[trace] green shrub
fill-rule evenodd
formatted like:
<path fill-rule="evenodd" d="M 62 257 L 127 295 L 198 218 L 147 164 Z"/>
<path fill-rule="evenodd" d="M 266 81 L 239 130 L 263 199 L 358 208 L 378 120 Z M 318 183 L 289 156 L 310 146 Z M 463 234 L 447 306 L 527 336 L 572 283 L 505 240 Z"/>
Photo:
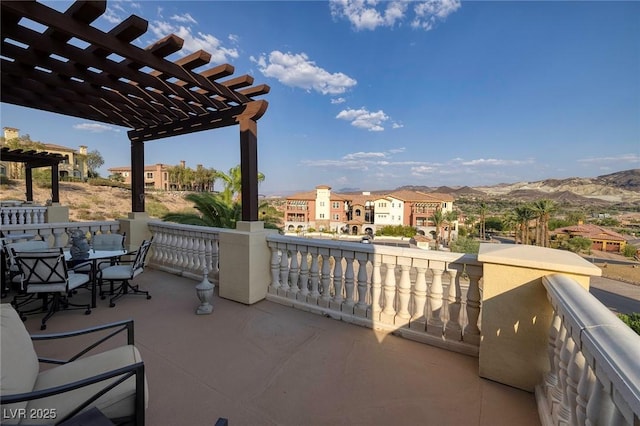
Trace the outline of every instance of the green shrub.
<path fill-rule="evenodd" d="M 463 236 L 459 236 L 456 240 L 452 241 L 449 247 L 452 252 L 473 254 L 477 254 L 479 251 L 480 241 L 470 238 Z"/>
<path fill-rule="evenodd" d="M 623 250 L 623 255 L 626 257 L 633 258 L 636 254 L 637 252 L 637 248 L 634 246 L 630 244 L 626 244 Z"/>
<path fill-rule="evenodd" d="M 163 217 L 165 214 L 169 213 L 169 209 L 161 203 L 156 201 L 150 200 L 148 196 L 145 201 L 145 209 L 148 215 L 152 217 L 159 218 Z"/>
<path fill-rule="evenodd" d="M 130 189 L 130 185 L 120 182 L 112 180 L 101 178 L 92 178 L 88 180 L 88 184 L 90 185 L 97 186 L 104 186 L 122 188 L 126 189 Z"/>
<path fill-rule="evenodd" d="M 415 236 L 417 232 L 416 228 L 410 226 L 396 225 L 388 225 L 381 228 L 376 231 L 376 235 L 381 236 L 394 236 L 411 237 Z"/>
<path fill-rule="evenodd" d="M 640 336 L 640 313 L 633 313 L 628 315 L 626 314 L 618 314 L 618 317 L 636 333 Z"/>

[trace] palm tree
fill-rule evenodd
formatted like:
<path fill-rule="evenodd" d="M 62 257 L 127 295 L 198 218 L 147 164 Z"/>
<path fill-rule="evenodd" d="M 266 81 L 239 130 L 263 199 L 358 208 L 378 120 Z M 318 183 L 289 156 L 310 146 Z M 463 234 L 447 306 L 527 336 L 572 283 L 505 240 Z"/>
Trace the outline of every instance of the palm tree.
<path fill-rule="evenodd" d="M 202 193 L 190 193 L 184 198 L 194 203 L 194 207 L 198 213 L 168 213 L 162 217 L 163 220 L 178 223 L 193 225 L 235 229 L 236 227 L 236 222 L 241 220 L 242 214 L 241 204 L 237 202 L 227 203 L 223 197 L 219 194 L 209 193 L 206 192 Z M 271 213 L 267 203 L 262 203 L 258 209 L 266 213 L 262 215 L 261 221 L 264 221 L 264 227 L 271 229 L 280 229 L 278 226 L 279 218 L 275 215 Z"/>
<path fill-rule="evenodd" d="M 452 227 L 455 221 L 457 221 L 459 216 L 457 211 L 447 211 L 444 216 L 445 222 L 446 220 L 448 230 L 447 245 L 451 245 L 451 239 Z"/>
<path fill-rule="evenodd" d="M 553 201 L 546 199 L 536 201 L 533 205 L 533 208 L 537 214 L 538 224 L 536 231 L 536 244 L 540 246 L 547 247 L 549 246 L 549 232 L 548 225 L 551 214 L 556 211 L 557 206 Z"/>
<path fill-rule="evenodd" d="M 441 230 L 442 226 L 445 221 L 445 218 L 443 213 L 441 209 L 437 209 L 429 219 L 434 225 L 436 229 L 436 250 L 438 249 L 441 235 Z"/>
<path fill-rule="evenodd" d="M 242 178 L 241 170 L 241 166 L 239 165 L 233 167 L 226 173 L 219 171 L 215 171 L 215 179 L 219 179 L 223 181 L 224 188 L 221 193 L 224 200 L 228 203 L 236 202 L 241 199 L 242 186 L 241 182 Z M 261 182 L 265 180 L 265 174 L 258 172 L 258 182 Z"/>
<path fill-rule="evenodd" d="M 192 225 L 235 229 L 235 224 L 241 217 L 241 205 L 238 203 L 227 204 L 221 197 L 216 194 L 208 193 L 192 193 L 185 196 L 186 199 L 194 203 L 194 207 L 199 213 L 169 213 L 163 216 L 162 220 L 173 222 Z"/>
<path fill-rule="evenodd" d="M 520 239 L 522 244 L 529 244 L 529 222 L 535 218 L 536 218 L 536 212 L 530 205 L 526 204 L 521 206 L 515 207 L 514 212 L 518 225 L 520 229 Z M 517 236 L 516 239 L 517 242 Z"/>
<path fill-rule="evenodd" d="M 486 216 L 488 209 L 488 205 L 484 202 L 480 202 L 479 206 L 480 226 L 479 232 L 480 234 L 480 239 L 483 240 L 485 239 L 486 227 L 485 223 L 486 221 Z"/>

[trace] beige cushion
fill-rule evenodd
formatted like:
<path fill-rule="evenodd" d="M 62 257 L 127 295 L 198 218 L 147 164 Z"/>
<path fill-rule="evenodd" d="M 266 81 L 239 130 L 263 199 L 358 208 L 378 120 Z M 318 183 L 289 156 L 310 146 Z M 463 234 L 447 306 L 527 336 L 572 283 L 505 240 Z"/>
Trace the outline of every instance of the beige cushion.
<path fill-rule="evenodd" d="M 31 338 L 18 314 L 10 304 L 0 304 L 0 332 L 1 339 L 0 350 L 0 368 L 1 372 L 0 389 L 0 395 L 10 395 L 32 391 L 39 373 L 39 362 Z M 2 405 L 3 410 L 15 410 L 20 408 L 24 409 L 27 405 L 26 401 L 21 403 Z M 3 424 L 18 424 L 19 418 L 12 419 L 3 419 Z"/>
<path fill-rule="evenodd" d="M 142 361 L 139 351 L 131 344 L 77 360 L 73 362 L 44 371 L 38 375 L 35 385 L 33 390 L 40 390 L 72 382 Z M 101 397 L 88 407 L 95 406 L 110 418 L 130 416 L 135 412 L 135 377 L 131 377 Z M 27 411 L 40 408 L 44 409 L 55 407 L 58 420 L 63 418 L 91 395 L 95 393 L 107 383 L 115 381 L 116 379 L 109 380 L 73 391 L 37 400 L 29 401 Z M 29 424 L 46 424 L 47 420 L 32 419 Z M 146 378 L 145 379 L 145 408 L 147 407 L 148 397 Z"/>

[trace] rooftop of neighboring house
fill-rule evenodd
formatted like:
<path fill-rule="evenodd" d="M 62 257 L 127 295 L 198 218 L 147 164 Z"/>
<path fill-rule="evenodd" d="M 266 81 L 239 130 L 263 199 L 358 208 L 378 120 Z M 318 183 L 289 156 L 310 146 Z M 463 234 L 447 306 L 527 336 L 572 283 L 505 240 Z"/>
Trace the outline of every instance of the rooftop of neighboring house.
<path fill-rule="evenodd" d="M 442 202 L 454 202 L 454 197 L 448 194 L 438 193 L 425 193 L 407 190 L 401 190 L 392 192 L 385 194 L 350 194 L 330 193 L 330 200 L 334 201 L 349 201 L 353 204 L 364 205 L 368 202 L 390 197 L 407 202 L 429 202 L 433 203 Z M 310 201 L 316 199 L 316 190 L 297 193 L 289 196 L 288 195 L 287 200 L 306 200 Z M 315 189 L 331 189 L 325 185 L 320 185 Z"/>
<path fill-rule="evenodd" d="M 172 166 L 161 163 L 156 163 L 158 164 L 144 166 L 144 170 L 147 171 L 156 171 L 159 165 L 161 169 L 165 169 L 171 167 Z M 108 171 L 131 171 L 131 166 L 121 166 L 117 167 L 112 167 L 108 168 Z"/>
<path fill-rule="evenodd" d="M 593 239 L 598 239 L 614 241 L 626 241 L 626 237 L 614 231 L 592 224 L 581 224 L 577 225 L 560 228 L 555 229 L 551 234 L 567 234 L 573 236 L 578 236 Z"/>

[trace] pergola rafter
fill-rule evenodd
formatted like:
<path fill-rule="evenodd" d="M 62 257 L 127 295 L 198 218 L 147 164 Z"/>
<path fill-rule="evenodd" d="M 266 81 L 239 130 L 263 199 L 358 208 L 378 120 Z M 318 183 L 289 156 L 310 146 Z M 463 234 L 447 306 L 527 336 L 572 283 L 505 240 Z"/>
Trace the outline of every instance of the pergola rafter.
<path fill-rule="evenodd" d="M 48 111 L 127 128 L 131 144 L 132 166 L 132 212 L 144 212 L 144 142 L 174 136 L 235 125 L 240 125 L 241 152 L 243 220 L 257 220 L 257 121 L 267 109 L 268 102 L 253 98 L 269 93 L 268 85 L 254 85 L 253 77 L 246 75 L 220 80 L 233 76 L 234 68 L 227 63 L 199 72 L 194 71 L 210 62 L 211 54 L 201 51 L 189 53 L 174 61 L 168 60 L 168 56 L 179 53 L 184 41 L 172 33 L 143 49 L 131 43 L 147 32 L 148 22 L 133 14 L 106 33 L 90 24 L 106 12 L 106 1 L 76 1 L 64 13 L 34 1 L 1 1 L 1 5 L 1 102 Z M 29 20 L 45 27 L 44 31 L 35 30 Z"/>

